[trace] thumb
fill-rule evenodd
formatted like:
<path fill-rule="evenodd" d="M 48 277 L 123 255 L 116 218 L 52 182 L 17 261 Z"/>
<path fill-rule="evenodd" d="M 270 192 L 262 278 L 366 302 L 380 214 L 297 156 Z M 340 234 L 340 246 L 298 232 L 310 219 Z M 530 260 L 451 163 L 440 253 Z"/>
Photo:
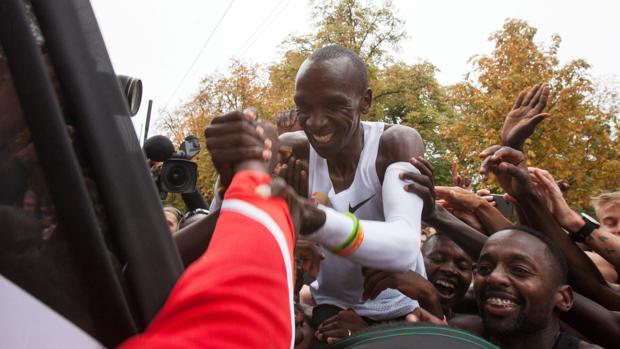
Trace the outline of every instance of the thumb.
<path fill-rule="evenodd" d="M 542 121 L 546 118 L 550 116 L 550 114 L 548 113 L 540 113 L 542 114 L 538 114 L 532 117 L 528 123 L 529 123 L 530 127 L 534 128 Z"/>
<path fill-rule="evenodd" d="M 420 321 L 418 317 L 415 314 L 411 313 L 406 315 L 405 320 L 407 322 L 418 322 Z"/>

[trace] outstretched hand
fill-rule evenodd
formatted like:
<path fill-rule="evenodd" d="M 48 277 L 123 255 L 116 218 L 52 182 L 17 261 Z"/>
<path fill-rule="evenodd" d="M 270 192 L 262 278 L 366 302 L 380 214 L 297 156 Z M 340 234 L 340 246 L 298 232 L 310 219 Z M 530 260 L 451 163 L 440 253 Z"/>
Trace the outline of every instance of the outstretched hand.
<path fill-rule="evenodd" d="M 265 125 L 261 126 L 254 122 L 249 121 L 245 115 L 237 110 L 218 117 L 214 118 L 212 122 L 205 130 L 206 145 L 211 155 L 212 160 L 216 169 L 220 175 L 220 182 L 225 188 L 229 185 L 235 173 L 235 166 L 243 161 L 252 160 L 267 161 L 271 160 L 272 156 L 271 148 L 274 142 L 272 139 L 265 134 L 265 127 L 274 127 Z M 277 138 L 275 130 L 270 129 L 271 133 Z"/>
<path fill-rule="evenodd" d="M 423 201 L 422 219 L 428 219 L 434 213 L 435 205 L 435 198 L 436 196 L 434 188 L 433 167 L 422 157 L 410 158 L 411 164 L 415 166 L 420 172 L 420 174 L 409 172 L 404 172 L 399 175 L 402 180 L 409 180 L 413 183 L 406 184 L 403 189 L 406 191 L 418 195 Z"/>
<path fill-rule="evenodd" d="M 490 172 L 494 173 L 498 182 L 505 192 L 514 198 L 518 200 L 532 193 L 534 189 L 529 177 L 525 156 L 523 152 L 509 147 L 496 145 L 488 148 L 479 154 L 483 160 L 484 158 L 480 172 L 483 176 L 487 176 Z"/>
<path fill-rule="evenodd" d="M 452 165 L 452 174 L 453 186 L 459 187 L 465 189 L 471 189 L 472 182 L 470 178 L 466 176 L 459 174 L 459 167 L 458 162 L 454 161 Z"/>
<path fill-rule="evenodd" d="M 273 178 L 270 186 L 261 186 L 257 187 L 257 194 L 265 198 L 275 197 L 279 197 L 285 200 L 288 205 L 290 214 L 295 230 L 296 235 L 299 233 L 303 235 L 308 235 L 313 233 L 324 225 L 326 218 L 325 213 L 317 207 L 309 200 L 298 195 L 283 179 L 279 178 Z"/>
<path fill-rule="evenodd" d="M 501 144 L 518 150 L 523 150 L 523 145 L 525 141 L 534 131 L 537 125 L 550 114 L 542 112 L 546 106 L 549 95 L 549 85 L 545 83 L 534 86 L 526 95 L 524 91 L 519 94 L 511 110 L 506 117 L 502 128 L 501 137 Z"/>
<path fill-rule="evenodd" d="M 282 147 L 280 150 L 280 158 L 282 162 L 277 165 L 273 174 L 282 178 L 302 197 L 308 197 L 308 161 L 297 159 L 287 147 Z"/>
<path fill-rule="evenodd" d="M 320 325 L 315 334 L 316 338 L 321 341 L 327 341 L 328 344 L 332 344 L 336 341 L 350 336 L 369 326 L 364 319 L 358 315 L 353 309 L 342 310 L 342 311 L 326 320 Z"/>

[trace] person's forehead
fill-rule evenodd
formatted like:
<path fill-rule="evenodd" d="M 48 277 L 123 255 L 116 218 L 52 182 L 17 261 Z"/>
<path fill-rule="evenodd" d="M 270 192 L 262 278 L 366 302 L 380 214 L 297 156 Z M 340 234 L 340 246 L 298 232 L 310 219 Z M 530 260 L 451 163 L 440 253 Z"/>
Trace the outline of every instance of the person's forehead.
<path fill-rule="evenodd" d="M 338 57 L 321 60 L 307 60 L 303 63 L 298 72 L 295 86 L 297 95 L 301 92 L 305 92 L 306 87 L 312 90 L 307 92 L 319 92 L 315 89 L 321 86 L 321 91 L 330 90 L 337 91 L 341 91 L 352 88 L 357 88 L 360 80 L 356 75 L 354 65 L 350 58 L 346 57 Z"/>
<path fill-rule="evenodd" d="M 436 251 L 448 254 L 456 258 L 463 258 L 468 260 L 472 260 L 471 259 L 464 250 L 453 241 L 447 237 L 443 236 L 437 236 L 432 238 L 434 242 L 433 243 L 428 254 L 432 253 Z"/>
<path fill-rule="evenodd" d="M 605 217 L 615 217 L 620 218 L 620 203 L 611 203 L 613 204 L 604 205 L 599 208 L 597 213 L 598 213 L 599 218 L 601 219 Z"/>
<path fill-rule="evenodd" d="M 510 257 L 522 257 L 537 262 L 547 260 L 548 256 L 546 244 L 534 236 L 528 233 L 516 230 L 504 230 L 491 235 L 484 245 L 481 252 L 481 256 Z"/>

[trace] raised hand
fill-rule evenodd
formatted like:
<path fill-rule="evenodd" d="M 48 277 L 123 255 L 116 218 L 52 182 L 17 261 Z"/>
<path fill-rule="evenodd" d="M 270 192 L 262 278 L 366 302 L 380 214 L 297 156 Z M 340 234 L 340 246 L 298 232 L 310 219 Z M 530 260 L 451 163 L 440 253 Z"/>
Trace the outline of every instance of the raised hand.
<path fill-rule="evenodd" d="M 496 145 L 488 148 L 479 154 L 483 160 L 484 158 L 480 172 L 484 176 L 488 175 L 490 171 L 495 174 L 496 179 L 505 192 L 514 198 L 518 200 L 532 193 L 534 189 L 529 177 L 525 156 L 521 151 L 505 146 L 504 147 Z"/>
<path fill-rule="evenodd" d="M 453 186 L 460 187 L 466 189 L 471 189 L 471 185 L 472 183 L 471 179 L 458 173 L 458 162 L 454 161 L 452 165 L 452 174 Z"/>
<path fill-rule="evenodd" d="M 501 137 L 501 144 L 519 150 L 523 150 L 523 145 L 525 141 L 534 131 L 537 125 L 550 114 L 542 112 L 546 106 L 549 94 L 549 87 L 547 83 L 534 86 L 526 95 L 525 92 L 521 92 L 518 96 L 511 110 L 506 117 L 502 128 Z"/>
<path fill-rule="evenodd" d="M 235 166 L 241 162 L 247 160 L 261 160 L 268 161 L 272 158 L 271 148 L 274 141 L 265 136 L 265 128 L 270 126 L 261 126 L 248 120 L 244 114 L 238 111 L 234 111 L 218 117 L 214 118 L 212 122 L 205 130 L 206 145 L 211 155 L 212 160 L 216 169 L 220 175 L 220 182 L 223 186 L 227 187 L 230 183 L 234 174 Z M 275 128 L 272 133 L 275 135 Z"/>
<path fill-rule="evenodd" d="M 483 204 L 483 198 L 470 191 L 457 186 L 451 187 L 437 186 L 435 189 L 437 198 L 441 199 L 443 206 L 454 215 L 478 231 L 483 231 L 483 224 L 477 217 L 474 212 L 476 210 Z"/>
<path fill-rule="evenodd" d="M 321 341 L 325 340 L 328 344 L 332 344 L 337 340 L 348 337 L 369 326 L 356 312 L 350 309 L 340 311 L 337 315 L 335 315 L 329 318 L 322 323 L 316 331 L 315 336 Z"/>
<path fill-rule="evenodd" d="M 420 172 L 420 174 L 409 172 L 405 172 L 401 173 L 400 178 L 404 180 L 414 181 L 404 186 L 405 191 L 413 193 L 419 196 L 423 201 L 422 219 L 427 219 L 434 213 L 435 205 L 435 198 L 436 196 L 434 188 L 433 167 L 423 157 L 418 157 L 416 158 L 411 158 L 410 161 Z"/>
<path fill-rule="evenodd" d="M 281 162 L 276 167 L 274 174 L 282 178 L 302 197 L 308 197 L 308 161 L 297 159 L 289 150 L 284 147 L 280 151 Z"/>
<path fill-rule="evenodd" d="M 564 198 L 561 188 L 548 171 L 542 169 L 529 167 L 528 170 L 532 181 L 540 197 L 546 202 L 550 212 L 551 212 L 560 225 L 565 228 L 571 226 L 576 221 L 581 222 L 579 215 L 572 210 Z"/>

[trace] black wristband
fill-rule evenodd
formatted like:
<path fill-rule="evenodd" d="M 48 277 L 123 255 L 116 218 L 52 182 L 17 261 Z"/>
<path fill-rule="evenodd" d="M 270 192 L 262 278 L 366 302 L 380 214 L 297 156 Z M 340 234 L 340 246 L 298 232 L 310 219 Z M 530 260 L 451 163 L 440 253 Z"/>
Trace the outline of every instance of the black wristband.
<path fill-rule="evenodd" d="M 579 230 L 570 234 L 571 241 L 582 243 L 591 235 L 593 231 L 599 228 L 598 222 L 591 217 L 584 213 L 580 213 L 585 223 L 585 225 Z"/>

